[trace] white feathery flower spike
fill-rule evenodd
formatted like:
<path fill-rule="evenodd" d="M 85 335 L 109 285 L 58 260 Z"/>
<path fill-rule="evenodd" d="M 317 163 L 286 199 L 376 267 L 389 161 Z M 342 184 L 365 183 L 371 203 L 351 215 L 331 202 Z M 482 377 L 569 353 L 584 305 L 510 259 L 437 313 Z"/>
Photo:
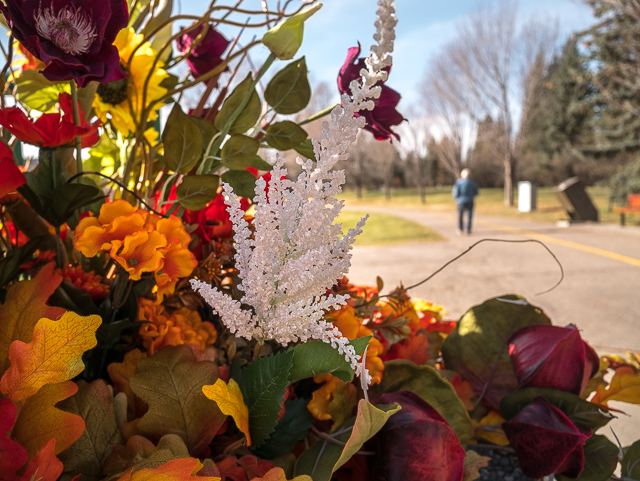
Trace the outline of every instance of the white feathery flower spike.
<path fill-rule="evenodd" d="M 267 194 L 265 180 L 256 181 L 254 231 L 253 240 L 238 199 L 229 185 L 224 184 L 224 194 L 234 229 L 236 267 L 241 281 L 237 286 L 244 294 L 241 302 L 252 307 L 252 311 L 242 309 L 240 303 L 207 284 L 193 279 L 192 285 L 220 316 L 223 323 L 237 336 L 263 341 L 274 340 L 283 345 L 315 338 L 330 344 L 339 351 L 368 386 L 370 377 L 354 348 L 334 325 L 323 320 L 324 313 L 346 304 L 348 296 L 325 294 L 350 268 L 352 244 L 364 225 L 366 217 L 344 236 L 339 225 L 333 225 L 344 204 L 335 197 L 341 190 L 346 178 L 343 170 L 331 171 L 335 163 L 348 157 L 346 152 L 366 120 L 353 115 L 361 110 L 374 108 L 372 99 L 380 96 L 380 88 L 373 85 L 387 77 L 386 67 L 390 66 L 397 21 L 394 0 L 379 0 L 374 39 L 378 44 L 371 47 L 371 54 L 366 61 L 367 68 L 362 70 L 362 83 L 355 81 L 350 84 L 352 96 L 342 95 L 342 104 L 335 107 L 331 113 L 331 123 L 324 122 L 321 137 L 312 141 L 317 162 L 315 166 L 311 160 L 296 159 L 303 170 L 295 182 L 286 179 L 283 157 L 279 157 L 272 171 Z"/>

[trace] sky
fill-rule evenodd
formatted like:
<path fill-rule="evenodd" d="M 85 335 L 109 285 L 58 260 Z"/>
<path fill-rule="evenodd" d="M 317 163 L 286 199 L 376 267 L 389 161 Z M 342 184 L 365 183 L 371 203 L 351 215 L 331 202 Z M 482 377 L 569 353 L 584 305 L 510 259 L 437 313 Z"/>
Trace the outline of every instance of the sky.
<path fill-rule="evenodd" d="M 456 37 L 456 25 L 482 6 L 496 3 L 490 0 L 396 0 L 398 21 L 393 66 L 388 85 L 401 93 L 402 97 L 399 110 L 414 106 L 419 101 L 418 86 L 428 69 L 430 61 L 446 43 Z M 363 57 L 372 43 L 376 6 L 376 0 L 324 0 L 324 7 L 306 22 L 303 45 L 297 56 L 306 55 L 312 83 L 324 81 L 334 87 L 337 74 L 344 60 L 348 48 L 357 45 L 358 40 L 363 46 Z M 523 21 L 531 16 L 556 18 L 560 27 L 560 44 L 573 32 L 590 26 L 594 21 L 590 8 L 579 0 L 520 0 L 519 5 L 519 18 Z M 208 4 L 208 0 L 182 0 L 181 10 L 186 13 L 202 13 Z M 255 8 L 260 3 L 256 0 L 245 0 L 243 6 Z M 258 50 L 254 55 L 258 58 L 265 53 Z M 268 0 L 269 5 L 273 8 L 276 0 Z"/>

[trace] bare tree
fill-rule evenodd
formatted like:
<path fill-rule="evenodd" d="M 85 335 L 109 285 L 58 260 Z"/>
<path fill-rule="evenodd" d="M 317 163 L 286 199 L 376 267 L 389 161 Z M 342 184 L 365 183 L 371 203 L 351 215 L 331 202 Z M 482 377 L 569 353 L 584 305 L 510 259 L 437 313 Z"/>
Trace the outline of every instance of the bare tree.
<path fill-rule="evenodd" d="M 443 134 L 449 139 L 441 153 L 451 168 L 459 168 L 462 161 L 464 140 L 475 136 L 477 123 L 489 114 L 496 120 L 496 136 L 491 142 L 503 163 L 505 204 L 513 206 L 513 189 L 518 161 L 522 154 L 523 138 L 541 94 L 546 67 L 553 53 L 557 37 L 557 21 L 530 19 L 519 28 L 516 5 L 510 1 L 504 1 L 495 7 L 484 7 L 468 18 L 459 28 L 458 37 L 446 46 L 435 62 L 423 85 L 431 115 L 438 117 L 444 126 Z"/>

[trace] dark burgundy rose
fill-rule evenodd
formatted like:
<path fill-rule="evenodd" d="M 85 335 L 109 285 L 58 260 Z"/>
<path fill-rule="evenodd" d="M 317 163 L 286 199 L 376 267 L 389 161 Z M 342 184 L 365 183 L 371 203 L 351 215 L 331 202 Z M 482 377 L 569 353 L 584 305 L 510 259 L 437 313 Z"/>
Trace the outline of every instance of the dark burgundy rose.
<path fill-rule="evenodd" d="M 400 140 L 399 135 L 391 130 L 391 127 L 399 124 L 406 119 L 396 110 L 396 108 L 401 98 L 400 94 L 380 81 L 377 85 L 382 87 L 382 91 L 380 97 L 374 100 L 375 106 L 373 110 L 364 110 L 355 115 L 362 116 L 366 119 L 366 124 L 365 129 L 373 133 L 374 137 L 378 140 L 391 140 L 391 135 Z M 358 46 L 349 48 L 347 56 L 338 76 L 338 88 L 341 93 L 350 94 L 349 84 L 354 80 L 361 81 L 360 71 L 366 67 L 364 58 L 358 58 L 361 50 L 360 43 Z M 386 68 L 388 73 L 390 68 Z"/>
<path fill-rule="evenodd" d="M 195 78 L 202 76 L 222 63 L 222 55 L 230 43 L 222 34 L 209 25 L 204 37 L 198 44 L 189 54 L 186 59 L 192 73 Z M 193 29 L 185 32 L 177 40 L 177 45 L 178 49 L 182 54 L 186 53 L 202 31 L 204 25 L 199 25 Z M 229 70 L 226 67 L 224 71 Z"/>
<path fill-rule="evenodd" d="M 54 82 L 75 79 L 79 87 L 84 87 L 91 81 L 106 83 L 123 79 L 128 77 L 120 65 L 119 53 L 113 43 L 119 31 L 128 25 L 128 12 L 126 0 L 103 0 L 97 1 L 75 0 L 6 0 L 6 6 L 0 2 L 0 8 L 14 36 L 28 52 L 43 62 L 46 66 L 42 72 L 47 79 Z"/>
<path fill-rule="evenodd" d="M 463 475 L 465 453 L 455 433 L 438 412 L 420 397 L 410 391 L 401 391 L 382 395 L 378 402 L 384 404 L 399 403 L 403 408 L 391 417 L 380 431 L 367 445 L 367 450 L 375 451 L 376 455 L 371 457 L 370 480 L 375 481 L 403 481 L 410 480 L 433 481 L 460 481 Z"/>
<path fill-rule="evenodd" d="M 589 380 L 599 370 L 599 359 L 595 351 L 581 338 L 578 330 L 575 326 L 563 327 L 548 325 L 536 324 L 519 329 L 509 339 L 509 352 L 518 381 L 520 387 L 542 387 L 568 391 L 580 395 Z"/>
<path fill-rule="evenodd" d="M 584 443 L 591 436 L 580 431 L 562 411 L 553 405 L 541 395 L 524 408 L 512 419 L 502 424 L 505 433 L 511 445 L 515 450 L 523 473 L 530 478 L 539 479 L 553 473 L 562 474 L 571 478 L 577 478 L 583 470 L 584 464 Z"/>

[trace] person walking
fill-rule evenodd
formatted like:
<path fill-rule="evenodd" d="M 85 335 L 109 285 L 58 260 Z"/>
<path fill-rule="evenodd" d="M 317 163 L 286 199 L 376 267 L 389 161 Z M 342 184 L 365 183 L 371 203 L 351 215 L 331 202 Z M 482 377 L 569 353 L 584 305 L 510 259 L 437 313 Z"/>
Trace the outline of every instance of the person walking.
<path fill-rule="evenodd" d="M 458 210 L 458 225 L 457 234 L 460 235 L 463 233 L 463 220 L 465 209 L 468 213 L 468 217 L 466 227 L 466 233 L 470 236 L 472 229 L 472 219 L 474 207 L 474 199 L 479 193 L 477 183 L 470 178 L 470 170 L 466 168 L 461 171 L 461 178 L 457 179 L 452 190 L 452 195 L 456 202 Z"/>

